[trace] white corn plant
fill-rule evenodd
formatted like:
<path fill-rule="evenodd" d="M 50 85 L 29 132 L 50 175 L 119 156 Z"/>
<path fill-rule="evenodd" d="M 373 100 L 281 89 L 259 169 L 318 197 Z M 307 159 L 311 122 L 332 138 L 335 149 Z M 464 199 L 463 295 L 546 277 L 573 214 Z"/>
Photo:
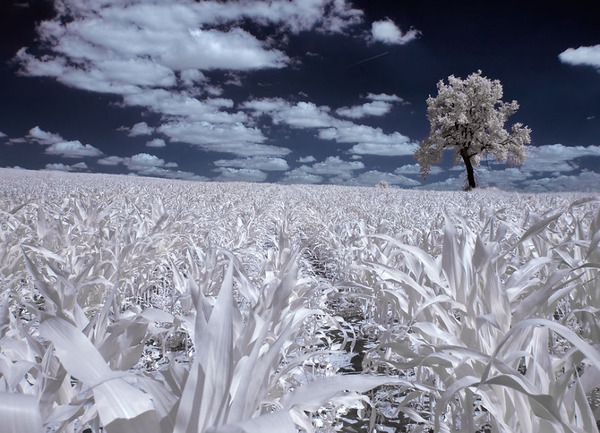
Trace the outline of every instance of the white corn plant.
<path fill-rule="evenodd" d="M 49 174 L 2 169 L 0 189 L 0 419 L 6 432 L 142 432 L 149 433 L 342 431 L 350 422 L 372 431 L 390 429 L 386 421 L 404 419 L 397 431 L 595 432 L 600 415 L 600 290 L 600 197 L 553 194 L 526 195 L 485 190 L 467 193 L 364 188 L 201 183 L 106 176 Z M 336 365 L 334 354 L 362 357 L 362 370 Z"/>

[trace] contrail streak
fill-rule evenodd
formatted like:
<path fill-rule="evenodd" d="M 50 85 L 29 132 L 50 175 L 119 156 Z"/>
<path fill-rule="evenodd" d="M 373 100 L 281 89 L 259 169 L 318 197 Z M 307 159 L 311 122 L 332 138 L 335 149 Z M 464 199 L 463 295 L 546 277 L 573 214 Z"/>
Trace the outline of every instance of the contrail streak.
<path fill-rule="evenodd" d="M 384 53 L 373 56 L 359 61 L 349 66 L 354 66 L 362 63 L 370 61 L 383 56 L 389 54 L 389 52 L 384 52 Z"/>

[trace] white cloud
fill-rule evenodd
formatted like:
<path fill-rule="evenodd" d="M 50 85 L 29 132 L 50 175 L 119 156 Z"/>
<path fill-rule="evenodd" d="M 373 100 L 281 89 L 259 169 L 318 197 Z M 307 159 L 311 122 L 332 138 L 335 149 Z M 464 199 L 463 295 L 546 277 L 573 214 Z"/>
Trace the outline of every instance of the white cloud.
<path fill-rule="evenodd" d="M 18 57 L 28 74 L 54 76 L 66 84 L 79 87 L 86 82 L 85 88 L 89 90 L 89 81 L 77 76 L 77 70 L 100 81 L 96 91 L 104 91 L 111 86 L 115 93 L 130 93 L 126 86 L 158 86 L 169 87 L 175 84 L 175 71 L 223 69 L 246 70 L 284 67 L 289 58 L 282 52 L 268 47 L 247 31 L 234 27 L 226 31 L 202 28 L 202 18 L 192 3 L 153 5 L 147 1 L 127 6 L 116 4 L 105 6 L 92 15 L 89 10 L 96 7 L 88 3 L 71 4 L 68 12 L 74 20 L 64 25 L 60 22 L 62 15 L 39 26 L 40 36 L 48 41 L 56 54 L 55 57 L 34 58 L 22 50 Z M 184 80 L 197 78 L 185 75 Z"/>
<path fill-rule="evenodd" d="M 329 115 L 330 108 L 325 106 L 317 106 L 313 103 L 309 102 L 299 102 L 295 105 L 289 105 L 271 113 L 274 123 L 284 123 L 295 128 L 318 128 L 330 126 L 334 119 Z"/>
<path fill-rule="evenodd" d="M 302 163 L 306 163 L 315 162 L 316 160 L 314 156 L 310 155 L 309 156 L 301 157 L 298 160 L 298 162 Z"/>
<path fill-rule="evenodd" d="M 562 175 L 557 177 L 536 179 L 528 182 L 527 190 L 531 192 L 553 192 L 576 191 L 600 192 L 600 173 L 588 171 L 582 171 L 581 173 L 570 175 Z"/>
<path fill-rule="evenodd" d="M 165 147 L 166 145 L 165 140 L 160 138 L 156 138 L 147 142 L 146 145 L 148 147 L 152 147 L 156 148 Z"/>
<path fill-rule="evenodd" d="M 243 104 L 242 108 L 251 110 L 260 115 L 269 114 L 275 124 L 286 124 L 294 128 L 310 128 L 319 129 L 317 137 L 324 140 L 334 140 L 339 143 L 358 143 L 352 148 L 351 153 L 393 156 L 404 155 L 412 155 L 416 149 L 416 144 L 411 142 L 407 137 L 397 132 L 390 134 L 385 134 L 381 128 L 375 128 L 365 125 L 356 124 L 350 121 L 337 119 L 330 115 L 330 108 L 326 106 L 319 106 L 309 102 L 300 102 L 293 104 L 279 98 L 248 101 Z"/>
<path fill-rule="evenodd" d="M 187 180 L 200 181 L 208 181 L 207 177 L 199 176 L 190 172 L 169 170 L 163 167 L 151 166 L 146 167 L 138 167 L 135 169 L 135 173 L 129 173 L 132 175 L 138 175 L 155 177 L 159 177 L 171 179 Z M 169 164 L 167 163 L 165 167 Z"/>
<path fill-rule="evenodd" d="M 95 92 L 122 95 L 124 104 L 144 107 L 165 117 L 164 133 L 172 141 L 180 141 L 196 145 L 203 149 L 227 152 L 239 155 L 286 155 L 289 149 L 262 144 L 266 139 L 259 129 L 248 126 L 249 118 L 245 112 L 230 112 L 234 102 L 227 100 L 198 100 L 198 94 L 221 95 L 223 91 L 219 83 L 210 83 L 202 71 L 218 69 L 244 71 L 288 66 L 290 59 L 279 47 L 286 38 L 259 38 L 238 26 L 249 19 L 259 26 L 276 26 L 279 32 L 297 33 L 302 31 L 341 32 L 361 21 L 362 12 L 352 8 L 347 0 L 216 1 L 194 2 L 175 0 L 168 4 L 146 0 L 132 0 L 126 4 L 107 0 L 102 2 L 71 2 L 57 6 L 57 16 L 38 25 L 38 38 L 45 44 L 46 54 L 42 56 L 33 55 L 24 48 L 15 57 L 24 75 L 52 77 L 68 86 Z M 149 135 L 151 127 L 131 130 L 132 135 Z M 240 84 L 240 80 L 230 74 L 226 84 Z M 176 85 L 188 87 L 190 94 L 177 91 Z M 57 137 L 50 144 L 66 141 Z M 153 140 L 150 146 L 162 143 Z M 196 131 L 206 136 L 197 137 Z"/>
<path fill-rule="evenodd" d="M 213 180 L 228 182 L 232 181 L 243 182 L 263 182 L 267 179 L 267 174 L 257 169 L 243 168 L 238 169 L 229 167 L 220 167 L 215 170 L 221 174 Z"/>
<path fill-rule="evenodd" d="M 88 144 L 84 145 L 77 140 L 70 141 L 55 143 L 46 148 L 45 154 L 58 155 L 68 158 L 99 157 L 104 154 L 98 149 Z"/>
<path fill-rule="evenodd" d="M 368 116 L 382 116 L 390 112 L 392 105 L 388 102 L 382 101 L 380 100 L 376 100 L 359 106 L 347 107 L 343 107 L 336 110 L 336 113 L 341 116 L 355 119 L 362 118 Z"/>
<path fill-rule="evenodd" d="M 404 174 L 409 174 L 420 175 L 420 167 L 418 163 L 414 163 L 416 164 L 404 165 L 394 170 L 394 173 L 401 174 L 406 175 Z M 431 166 L 429 173 L 430 176 L 439 174 L 443 172 L 442 168 L 438 166 Z"/>
<path fill-rule="evenodd" d="M 252 100 L 247 101 L 242 104 L 242 108 L 253 111 L 257 115 L 268 114 L 283 110 L 287 110 L 290 108 L 290 104 L 282 98 L 266 98 L 262 99 L 258 99 Z"/>
<path fill-rule="evenodd" d="M 7 144 L 12 145 L 16 144 L 20 144 L 27 143 L 27 141 L 26 139 L 21 137 L 16 137 L 18 138 L 12 138 L 8 140 Z"/>
<path fill-rule="evenodd" d="M 146 122 L 140 122 L 135 124 L 134 124 L 129 131 L 128 135 L 131 136 L 151 135 L 154 129 L 149 126 Z"/>
<path fill-rule="evenodd" d="M 267 171 L 284 171 L 290 169 L 287 163 L 283 158 L 267 157 L 250 157 L 250 158 L 226 160 L 218 160 L 214 162 L 214 165 L 218 167 L 232 167 L 252 169 Z"/>
<path fill-rule="evenodd" d="M 150 154 L 144 153 L 140 153 L 135 155 L 130 158 L 126 158 L 124 162 L 128 169 L 135 171 L 145 169 L 149 167 L 161 167 L 165 165 L 165 161 L 162 159 Z"/>
<path fill-rule="evenodd" d="M 172 117 L 180 118 L 189 121 L 203 121 L 218 124 L 232 124 L 247 121 L 247 116 L 244 112 L 231 113 L 219 110 L 222 108 L 229 108 L 233 107 L 233 101 L 229 99 L 219 98 L 209 99 L 201 101 L 191 96 L 184 92 L 174 92 L 161 89 L 150 89 L 142 93 L 127 95 L 124 98 L 125 104 L 145 107 L 157 113 Z"/>
<path fill-rule="evenodd" d="M 341 116 L 356 119 L 368 116 L 382 116 L 389 113 L 392 107 L 394 102 L 403 102 L 403 99 L 394 94 L 390 95 L 385 93 L 379 94 L 368 93 L 366 99 L 373 101 L 364 104 L 351 107 L 343 107 L 336 110 L 336 113 Z"/>
<path fill-rule="evenodd" d="M 208 181 L 209 179 L 203 176 L 200 176 L 188 171 L 182 171 L 176 170 L 178 171 L 168 171 L 165 175 L 165 177 L 172 179 L 186 180 L 193 181 Z"/>
<path fill-rule="evenodd" d="M 180 78 L 183 84 L 187 86 L 187 87 L 191 87 L 203 82 L 207 79 L 202 72 L 197 69 L 188 69 L 180 72 Z"/>
<path fill-rule="evenodd" d="M 84 170 L 88 169 L 88 167 L 84 162 L 80 162 L 72 165 L 68 165 L 60 163 L 50 163 L 45 165 L 45 170 L 62 171 L 68 172 Z"/>
<path fill-rule="evenodd" d="M 311 166 L 303 165 L 290 171 L 285 173 L 282 182 L 285 183 L 309 183 L 313 184 L 323 182 L 326 175 L 330 180 L 334 177 L 344 180 L 352 178 L 354 171 L 364 169 L 364 164 L 360 161 L 344 161 L 338 156 L 329 156 L 324 161 L 315 163 Z"/>
<path fill-rule="evenodd" d="M 42 130 L 39 126 L 35 126 L 35 127 L 31 129 L 26 137 L 27 138 L 44 145 L 51 145 L 57 143 L 63 142 L 66 140 L 58 134 L 53 133 Z"/>
<path fill-rule="evenodd" d="M 7 135 L 1 131 L 0 132 L 0 138 L 4 138 L 8 136 Z"/>
<path fill-rule="evenodd" d="M 124 162 L 125 158 L 120 157 L 116 156 L 107 156 L 109 157 L 102 158 L 97 161 L 98 164 L 102 165 L 111 166 L 115 166 Z"/>
<path fill-rule="evenodd" d="M 396 44 L 403 45 L 417 38 L 420 33 L 414 29 L 410 29 L 407 33 L 403 33 L 396 25 L 394 22 L 388 19 L 383 21 L 377 21 L 372 24 L 371 35 L 373 41 L 380 42 L 387 44 Z"/>
<path fill-rule="evenodd" d="M 335 178 L 331 179 L 331 183 L 337 183 L 354 186 L 376 186 L 380 181 L 384 181 L 391 185 L 395 185 L 403 187 L 412 187 L 420 185 L 420 182 L 402 175 L 374 170 L 371 170 L 354 177 L 345 179 L 343 178 Z"/>
<path fill-rule="evenodd" d="M 84 170 L 89 168 L 85 162 L 78 162 L 80 163 L 73 164 L 72 167 L 78 170 Z"/>
<path fill-rule="evenodd" d="M 521 170 L 529 172 L 568 172 L 578 168 L 575 159 L 587 157 L 600 157 L 600 146 L 565 146 L 561 144 L 554 144 L 535 147 L 530 145 L 527 148 L 528 157 L 521 167 Z"/>
<path fill-rule="evenodd" d="M 560 61 L 571 65 L 581 65 L 594 67 L 600 70 L 600 45 L 595 45 L 593 46 L 583 46 L 576 48 L 569 48 L 558 55 Z"/>
<path fill-rule="evenodd" d="M 27 53 L 25 49 L 21 49 L 16 55 L 16 59 L 21 66 L 21 73 L 31 76 L 50 77 L 56 78 L 58 81 L 67 86 L 98 93 L 125 94 L 137 93 L 142 90 L 139 86 L 128 83 L 124 83 L 112 80 L 106 74 L 91 63 L 75 66 L 68 64 L 67 59 L 58 57 L 46 57 L 39 59 Z"/>
<path fill-rule="evenodd" d="M 403 102 L 404 100 L 398 96 L 394 94 L 391 95 L 387 94 L 378 94 L 368 93 L 367 98 L 368 99 L 375 101 L 396 102 Z"/>
<path fill-rule="evenodd" d="M 529 156 L 523 164 L 517 167 L 508 167 L 504 164 L 492 163 L 490 167 L 480 166 L 476 168 L 476 180 L 480 186 L 493 186 L 505 190 L 517 190 L 531 192 L 579 191 L 600 191 L 600 173 L 594 171 L 582 170 L 578 160 L 594 158 L 600 162 L 600 146 L 565 146 L 561 144 L 555 144 L 535 147 L 528 146 L 527 151 Z M 449 172 L 460 172 L 460 175 L 442 181 L 427 185 L 426 188 L 443 189 L 461 189 L 465 184 L 464 166 L 459 165 L 447 170 Z M 406 174 L 418 167 L 414 165 L 399 168 L 395 172 Z"/>
<path fill-rule="evenodd" d="M 248 127 L 241 123 L 220 126 L 205 122 L 197 122 L 177 121 L 163 124 L 158 128 L 159 132 L 170 138 L 170 140 L 196 145 L 205 150 L 232 153 L 241 156 L 284 156 L 290 153 L 289 149 L 268 145 L 259 144 L 266 140 L 260 129 Z"/>
<path fill-rule="evenodd" d="M 129 157 L 125 157 L 111 156 L 103 158 L 97 161 L 99 165 L 114 166 L 124 164 L 127 169 L 133 174 L 174 179 L 200 181 L 208 181 L 209 179 L 190 172 L 175 170 L 169 170 L 178 167 L 178 164 L 173 162 L 166 162 L 157 156 L 145 153 L 140 153 Z"/>
<path fill-rule="evenodd" d="M 417 144 L 413 143 L 405 136 L 397 132 L 390 134 L 386 134 L 379 128 L 374 128 L 364 125 L 359 125 L 348 122 L 339 122 L 336 127 L 321 130 L 317 136 L 322 139 L 334 140 L 341 143 L 358 143 L 351 148 L 350 152 L 357 154 L 367 154 L 389 156 L 412 155 L 417 148 Z"/>
<path fill-rule="evenodd" d="M 285 173 L 281 181 L 282 183 L 291 184 L 318 184 L 322 182 L 324 178 L 315 174 L 311 173 L 311 168 L 305 165 L 302 166 Z"/>
<path fill-rule="evenodd" d="M 180 71 L 179 79 L 189 87 L 205 80 L 203 74 L 192 71 L 213 69 L 248 70 L 285 67 L 289 61 L 286 54 L 274 47 L 275 39 L 260 40 L 236 25 L 248 19 L 259 25 L 277 25 L 281 30 L 295 33 L 311 30 L 338 33 L 361 22 L 362 12 L 353 8 L 346 0 L 320 0 L 232 1 L 228 2 L 206 1 L 198 2 L 174 1 L 167 4 L 141 0 L 134 0 L 125 4 L 121 2 L 70 2 L 68 7 L 56 7 L 58 14 L 54 19 L 42 22 L 38 29 L 39 35 L 53 54 L 37 58 L 23 50 L 16 56 L 25 74 L 54 77 L 65 84 L 90 91 L 130 94 L 139 91 L 141 87 L 170 87 L 176 84 L 176 72 Z"/>
<path fill-rule="evenodd" d="M 287 67 L 293 62 L 285 52 L 287 34 L 314 31 L 325 33 L 342 33 L 362 22 L 362 11 L 353 8 L 349 0 L 311 0 L 201 1 L 175 0 L 166 3 L 149 0 L 133 0 L 126 2 L 104 0 L 100 2 L 69 1 L 56 3 L 57 17 L 40 23 L 37 29 L 39 38 L 45 49 L 45 55 L 33 55 L 24 48 L 14 57 L 24 75 L 51 77 L 68 86 L 95 92 L 116 94 L 122 96 L 124 105 L 142 107 L 162 116 L 162 125 L 156 129 L 170 141 L 192 144 L 204 150 L 225 152 L 240 156 L 283 156 L 289 153 L 288 149 L 264 143 L 268 140 L 256 125 L 257 121 L 243 111 L 235 111 L 233 101 L 214 97 L 223 94 L 223 85 L 240 85 L 240 74 L 234 72 Z M 332 116 L 330 108 L 306 102 L 291 104 L 280 99 L 248 101 L 244 107 L 256 115 L 269 114 L 274 123 L 287 125 L 293 128 L 345 128 L 344 124 Z M 395 95 L 369 95 L 370 103 L 348 108 L 344 115 L 357 118 L 367 115 L 383 115 L 389 111 L 389 104 L 400 99 Z M 389 29 L 376 23 L 375 33 L 386 41 L 409 42 L 412 33 L 390 36 Z M 226 82 L 214 83 L 202 72 L 218 69 L 229 72 Z M 141 122 L 130 130 L 130 135 L 151 135 L 153 127 Z M 247 29 L 261 26 L 276 29 L 273 37 L 256 36 Z M 148 142 L 149 147 L 164 146 L 164 140 L 156 139 Z M 60 138 L 46 144 L 54 144 L 67 141 Z M 104 158 L 103 164 L 115 163 L 113 159 Z M 241 26 L 250 21 L 253 26 Z"/>
<path fill-rule="evenodd" d="M 361 155 L 395 156 L 409 156 L 413 154 L 417 147 L 417 144 L 405 143 L 369 143 L 359 143 L 353 146 L 348 152 Z"/>
<path fill-rule="evenodd" d="M 71 166 L 60 163 L 50 163 L 45 165 L 45 169 L 47 170 L 60 171 L 72 171 L 74 170 Z"/>
<path fill-rule="evenodd" d="M 141 86 L 146 87 L 173 87 L 176 83 L 176 78 L 174 72 L 169 68 L 147 59 L 133 58 L 127 59 L 111 59 L 101 60 L 94 62 L 99 74 L 99 79 L 117 84 Z"/>
<path fill-rule="evenodd" d="M 253 70 L 269 68 L 282 68 L 288 63 L 289 59 L 283 52 L 273 49 L 266 49 L 261 42 L 248 32 L 239 28 L 234 28 L 226 32 L 215 30 L 195 29 L 188 31 L 194 42 L 171 47 L 162 57 L 165 63 L 176 70 L 191 69 L 209 70 L 214 69 L 239 70 Z"/>
<path fill-rule="evenodd" d="M 333 175 L 345 177 L 352 177 L 352 171 L 363 169 L 365 165 L 360 161 L 345 161 L 337 156 L 329 156 L 324 161 L 313 164 L 311 168 L 311 173 L 322 175 Z"/>

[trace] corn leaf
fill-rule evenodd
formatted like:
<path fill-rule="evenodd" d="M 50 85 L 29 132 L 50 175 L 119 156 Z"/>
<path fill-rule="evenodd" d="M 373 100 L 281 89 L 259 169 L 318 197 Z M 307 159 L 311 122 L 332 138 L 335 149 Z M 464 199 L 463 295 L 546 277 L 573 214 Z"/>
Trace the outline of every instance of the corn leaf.
<path fill-rule="evenodd" d="M 42 423 L 37 399 L 33 395 L 17 394 L 0 392 L 0 415 L 1 431 L 4 433 L 43 433 Z"/>

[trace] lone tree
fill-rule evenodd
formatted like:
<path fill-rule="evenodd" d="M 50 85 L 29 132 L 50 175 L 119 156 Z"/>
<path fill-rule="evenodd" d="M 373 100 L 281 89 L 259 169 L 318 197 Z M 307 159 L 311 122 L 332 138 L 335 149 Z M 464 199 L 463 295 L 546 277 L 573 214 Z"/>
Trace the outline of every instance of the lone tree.
<path fill-rule="evenodd" d="M 426 178 L 432 164 L 441 162 L 443 150 L 447 148 L 454 148 L 454 164 L 458 163 L 462 160 L 466 167 L 468 183 L 468 190 L 476 187 L 473 167 L 478 166 L 482 155 L 492 154 L 497 161 L 514 165 L 522 163 L 526 157 L 525 145 L 529 143 L 531 130 L 518 122 L 513 125 L 510 133 L 504 129 L 504 125 L 509 117 L 516 112 L 519 106 L 516 100 L 509 103 L 501 101 L 503 90 L 500 80 L 492 80 L 482 76 L 480 70 L 463 80 L 452 75 L 448 79 L 448 86 L 441 80 L 437 83 L 438 94 L 435 98 L 430 96 L 427 100 L 427 117 L 431 125 L 429 137 L 422 141 L 414 155 L 419 164 L 422 176 Z"/>

